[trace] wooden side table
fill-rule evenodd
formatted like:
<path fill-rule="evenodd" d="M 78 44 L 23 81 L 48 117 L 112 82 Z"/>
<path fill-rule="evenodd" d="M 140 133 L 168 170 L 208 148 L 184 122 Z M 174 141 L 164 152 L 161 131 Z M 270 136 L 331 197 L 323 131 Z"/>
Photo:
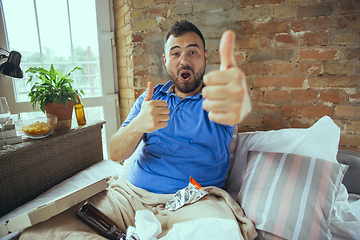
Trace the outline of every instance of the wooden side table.
<path fill-rule="evenodd" d="M 103 160 L 103 155 L 101 131 L 104 121 L 98 122 L 91 122 L 81 127 L 77 127 L 67 130 L 56 131 L 48 137 L 41 139 L 26 139 L 21 143 L 8 146 L 7 150 L 0 151 L 0 217 L 29 201 L 35 198 L 52 187 L 77 173 L 94 164 Z"/>

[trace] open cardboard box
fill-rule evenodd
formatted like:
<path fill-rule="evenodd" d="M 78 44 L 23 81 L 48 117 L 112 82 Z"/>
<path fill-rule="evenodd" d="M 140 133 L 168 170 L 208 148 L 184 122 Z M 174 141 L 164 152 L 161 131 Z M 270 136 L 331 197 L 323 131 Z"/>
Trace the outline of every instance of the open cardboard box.
<path fill-rule="evenodd" d="M 17 216 L 13 216 L 12 218 L 6 220 L 6 215 L 0 219 L 2 219 L 0 225 L 0 237 L 3 237 L 9 234 L 13 233 L 31 226 L 44 221 L 70 208 L 75 205 L 100 192 L 107 188 L 107 182 L 104 178 L 86 186 L 57 198 L 28 211 Z"/>

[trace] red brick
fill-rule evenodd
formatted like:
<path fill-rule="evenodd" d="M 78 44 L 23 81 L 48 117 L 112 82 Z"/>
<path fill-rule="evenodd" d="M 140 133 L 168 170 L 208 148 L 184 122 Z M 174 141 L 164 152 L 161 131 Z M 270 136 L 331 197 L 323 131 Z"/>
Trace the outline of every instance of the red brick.
<path fill-rule="evenodd" d="M 245 36 L 264 35 L 268 35 L 280 33 L 287 33 L 287 29 L 288 23 L 285 21 L 273 21 L 271 22 L 262 23 L 258 24 L 254 24 L 250 22 L 245 22 L 242 26 L 240 33 L 240 35 Z"/>
<path fill-rule="evenodd" d="M 245 126 L 242 126 L 241 123 L 238 127 L 238 131 L 239 133 L 244 132 L 254 132 L 260 130 L 262 130 L 262 128 L 253 128 Z"/>
<path fill-rule="evenodd" d="M 243 48 L 247 49 L 260 48 L 268 48 L 270 45 L 270 37 L 268 36 L 259 36 L 255 37 L 248 37 L 240 38 L 236 43 L 236 48 Z"/>
<path fill-rule="evenodd" d="M 346 100 L 346 92 L 342 90 L 328 90 L 320 93 L 319 100 L 326 102 L 339 103 L 345 102 Z"/>
<path fill-rule="evenodd" d="M 239 2 L 239 6 L 243 7 L 259 5 L 266 4 L 279 4 L 285 1 L 283 0 L 243 0 L 241 1 L 237 1 Z"/>
<path fill-rule="evenodd" d="M 315 122 L 314 120 L 310 120 L 307 118 L 301 118 L 297 119 L 293 119 L 291 123 L 290 122 L 290 127 L 293 128 L 308 128 L 312 126 Z"/>
<path fill-rule="evenodd" d="M 282 87 L 302 87 L 303 83 L 305 79 L 304 77 L 257 77 L 254 84 L 257 87 L 275 87 L 273 86 Z"/>
<path fill-rule="evenodd" d="M 291 93 L 291 99 L 292 101 L 303 102 L 315 102 L 317 94 L 317 92 L 313 90 L 292 90 Z"/>
<path fill-rule="evenodd" d="M 345 46 L 357 45 L 358 39 L 358 33 L 341 33 L 343 34 L 335 33 L 337 34 L 333 34 L 332 40 L 330 44 L 332 45 Z"/>
<path fill-rule="evenodd" d="M 264 120 L 263 124 L 263 128 L 269 130 L 277 130 L 282 129 L 286 127 L 285 124 L 284 120 L 281 118 L 279 119 L 275 118 L 265 117 Z"/>
<path fill-rule="evenodd" d="M 304 33 L 304 34 L 301 39 L 301 46 L 324 46 L 328 44 L 328 33 L 319 32 L 317 33 Z"/>
<path fill-rule="evenodd" d="M 335 115 L 340 117 L 347 118 L 354 117 L 360 117 L 360 114 L 359 107 L 356 108 L 356 116 L 355 115 L 355 106 L 349 105 L 338 105 L 335 109 Z"/>
<path fill-rule="evenodd" d="M 318 60 L 332 60 L 337 58 L 338 50 L 334 49 L 299 49 L 299 54 L 298 52 L 299 58 L 299 60 L 309 59 Z"/>
<path fill-rule="evenodd" d="M 288 34 L 279 34 L 274 36 L 274 41 L 277 47 L 289 47 L 296 46 L 298 45 L 298 41 L 296 37 L 296 36 Z"/>
<path fill-rule="evenodd" d="M 346 29 L 346 28 L 348 24 L 348 20 L 343 18 L 338 18 L 332 19 L 334 18 L 323 17 L 325 18 L 308 19 L 297 21 L 292 21 L 291 24 L 291 28 L 294 32 L 313 31 L 326 31 L 330 29 L 330 28 L 339 29 Z"/>
<path fill-rule="evenodd" d="M 154 0 L 154 4 L 156 5 L 165 4 L 173 4 L 177 2 L 174 0 Z"/>
<path fill-rule="evenodd" d="M 135 76 L 143 76 L 148 75 L 150 74 L 148 66 L 138 66 L 136 64 L 133 70 L 134 77 Z"/>
<path fill-rule="evenodd" d="M 290 106 L 286 105 L 281 107 L 281 114 L 286 117 L 321 117 L 326 115 L 331 116 L 332 114 L 332 110 L 327 106 L 316 106 L 312 105 L 310 106 L 306 105 L 298 106 Z"/>
<path fill-rule="evenodd" d="M 294 49 L 282 48 L 278 49 L 258 49 L 248 51 L 248 55 L 247 59 L 252 62 L 263 61 L 279 60 L 284 61 L 289 61 L 293 58 L 296 53 Z"/>
<path fill-rule="evenodd" d="M 273 103 L 284 102 L 288 100 L 288 93 L 285 91 L 269 90 L 271 91 L 265 91 L 264 97 L 264 101 L 267 103 Z"/>
<path fill-rule="evenodd" d="M 279 108 L 278 106 L 267 104 L 262 104 L 254 103 L 253 108 L 253 113 L 256 114 L 266 117 L 267 116 L 271 116 L 278 115 L 280 113 Z"/>
<path fill-rule="evenodd" d="M 153 44 L 144 42 L 140 44 L 139 43 L 138 48 L 141 48 L 143 50 L 142 54 L 157 54 Z"/>
<path fill-rule="evenodd" d="M 240 68 L 244 71 L 245 75 L 267 75 L 269 72 L 270 71 L 268 66 L 266 64 L 262 63 L 248 63 L 240 65 Z"/>
<path fill-rule="evenodd" d="M 134 65 L 140 66 L 143 65 L 149 65 L 150 63 L 151 56 L 147 55 L 134 55 L 133 58 Z"/>
<path fill-rule="evenodd" d="M 347 124 L 347 126 L 346 130 L 349 131 L 356 132 L 360 132 L 360 121 L 351 121 L 351 122 Z"/>
<path fill-rule="evenodd" d="M 344 54 L 345 58 L 345 59 L 349 60 L 356 59 L 360 59 L 360 48 L 355 48 L 357 49 L 347 49 Z"/>
<path fill-rule="evenodd" d="M 220 64 L 220 56 L 218 51 L 216 50 L 208 50 L 208 63 L 211 64 Z M 234 51 L 235 61 L 236 63 L 240 63 L 244 61 L 245 57 L 243 53 L 242 52 Z"/>
<path fill-rule="evenodd" d="M 357 86 L 359 81 L 359 77 L 357 76 L 343 76 L 345 77 L 339 76 L 328 76 L 324 75 L 326 76 L 310 77 L 308 81 L 310 87 L 355 87 Z"/>
<path fill-rule="evenodd" d="M 352 62 L 348 61 L 342 62 L 344 61 L 327 61 L 326 65 L 325 66 L 325 73 L 333 75 L 339 74 L 337 75 L 351 75 L 352 69 L 353 69 L 352 64 Z"/>
<path fill-rule="evenodd" d="M 155 9 L 153 8 L 146 8 L 145 10 L 145 14 L 147 17 L 148 18 L 165 17 L 167 17 L 168 9 L 168 8 Z"/>
<path fill-rule="evenodd" d="M 146 32 L 144 37 L 145 41 L 154 42 L 163 42 L 164 38 L 163 34 L 158 32 Z M 163 49 L 161 46 L 161 50 L 163 51 Z"/>
<path fill-rule="evenodd" d="M 356 16 L 349 17 L 348 22 L 349 20 L 348 29 L 355 30 L 359 30 L 360 28 L 360 15 L 356 15 Z"/>
<path fill-rule="evenodd" d="M 133 40 L 131 41 L 136 42 L 142 42 L 144 39 L 141 33 L 134 33 L 132 36 Z"/>
<path fill-rule="evenodd" d="M 334 9 L 332 5 L 332 4 L 329 3 L 327 4 L 310 5 L 304 6 L 298 6 L 297 9 L 297 17 L 299 18 L 303 18 L 320 17 L 329 16 L 333 13 Z"/>
<path fill-rule="evenodd" d="M 360 11 L 360 2 L 357 0 L 347 0 L 349 1 L 344 1 L 340 3 L 340 14 L 348 14 L 359 13 Z"/>
<path fill-rule="evenodd" d="M 242 128 L 243 127 L 256 128 L 261 128 L 262 126 L 262 118 L 258 116 L 252 114 L 247 118 L 246 119 L 246 120 L 241 123 Z"/>
<path fill-rule="evenodd" d="M 324 73 L 324 68 L 322 62 L 312 62 L 314 61 L 308 62 L 304 61 L 300 61 L 299 64 L 300 73 L 302 74 L 309 75 L 307 74 L 316 75 L 320 75 Z"/>
<path fill-rule="evenodd" d="M 340 138 L 340 142 L 339 145 L 344 146 L 351 147 L 351 146 L 355 148 L 347 148 L 345 149 L 350 149 L 355 150 L 359 152 L 360 152 L 360 135 L 358 134 L 341 134 Z"/>
<path fill-rule="evenodd" d="M 271 64 L 271 73 L 274 75 L 288 75 L 294 73 L 294 69 L 293 66 L 291 66 L 290 62 L 276 62 Z"/>

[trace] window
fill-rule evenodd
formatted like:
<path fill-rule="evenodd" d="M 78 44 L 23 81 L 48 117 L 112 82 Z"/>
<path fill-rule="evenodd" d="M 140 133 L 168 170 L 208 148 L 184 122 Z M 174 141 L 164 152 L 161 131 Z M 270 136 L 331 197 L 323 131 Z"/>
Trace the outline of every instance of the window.
<path fill-rule="evenodd" d="M 0 36 L 0 47 L 10 50 L 16 50 L 22 54 L 21 67 L 24 73 L 24 79 L 12 79 L 12 87 L 7 82 L 4 76 L 0 77 L 0 94 L 6 96 L 9 102 L 12 113 L 22 114 L 33 111 L 27 95 L 32 85 L 26 83 L 30 76 L 25 72 L 29 67 L 40 66 L 48 69 L 53 62 L 55 68 L 68 72 L 76 66 L 82 67 L 83 71 L 75 71 L 72 75 L 75 81 L 75 88 L 84 90 L 85 95 L 82 101 L 85 107 L 86 120 L 105 120 L 106 124 L 103 132 L 104 142 L 104 157 L 107 158 L 107 147 L 106 143 L 117 129 L 119 122 L 117 96 L 114 91 L 117 87 L 114 47 L 112 43 L 111 34 L 113 26 L 111 1 L 89 0 L 58 0 L 54 1 L 42 0 L 22 0 L 20 5 L 18 1 L 8 0 L 1 0 L 1 11 L 4 22 L 3 26 L 6 36 Z M 76 119 L 73 115 L 73 125 Z"/>

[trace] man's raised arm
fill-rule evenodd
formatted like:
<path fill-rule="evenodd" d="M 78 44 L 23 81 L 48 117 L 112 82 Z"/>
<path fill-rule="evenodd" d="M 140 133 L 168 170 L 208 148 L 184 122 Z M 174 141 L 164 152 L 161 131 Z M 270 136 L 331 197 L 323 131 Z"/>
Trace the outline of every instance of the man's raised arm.
<path fill-rule="evenodd" d="M 232 125 L 238 124 L 245 120 L 245 119 L 250 113 L 252 109 L 252 104 L 247 86 L 245 74 L 237 67 L 234 55 L 235 39 L 235 33 L 230 30 L 226 30 L 222 36 L 219 49 L 221 62 L 220 69 L 210 72 L 204 76 L 204 84 L 207 85 L 203 88 L 202 93 L 205 99 L 203 103 L 203 108 L 209 112 L 209 118 L 213 121 L 221 124 Z"/>
<path fill-rule="evenodd" d="M 130 157 L 137 147 L 143 137 L 144 133 L 149 133 L 167 126 L 167 122 L 170 118 L 169 115 L 170 111 L 167 107 L 167 102 L 160 100 L 152 100 L 152 96 L 154 91 L 154 86 L 150 81 L 148 84 L 148 90 L 141 106 L 141 109 L 137 116 L 133 118 L 131 122 L 126 126 L 119 129 L 112 137 L 109 144 L 109 148 L 110 158 L 114 161 L 123 161 Z"/>

